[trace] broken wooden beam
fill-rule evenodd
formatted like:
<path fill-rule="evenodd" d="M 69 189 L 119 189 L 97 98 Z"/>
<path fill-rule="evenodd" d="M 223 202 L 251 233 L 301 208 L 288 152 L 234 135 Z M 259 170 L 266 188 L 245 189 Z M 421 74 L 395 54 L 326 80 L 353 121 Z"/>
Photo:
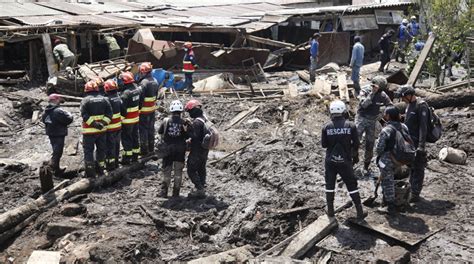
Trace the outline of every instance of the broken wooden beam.
<path fill-rule="evenodd" d="M 249 251 L 250 247 L 248 244 L 244 246 L 240 247 L 223 252 L 205 257 L 189 261 L 188 264 L 198 264 L 219 263 L 246 263 L 249 259 L 253 258 L 253 254 Z"/>
<path fill-rule="evenodd" d="M 54 58 L 53 53 L 53 49 L 52 47 L 50 35 L 47 33 L 42 33 L 41 36 L 44 48 L 44 51 L 46 59 L 47 66 L 49 77 L 52 77 L 56 75 L 57 71 L 57 65 Z"/>
<path fill-rule="evenodd" d="M 410 75 L 407 84 L 414 86 L 416 82 L 424 64 L 433 46 L 435 39 L 436 39 L 435 34 L 431 34 L 425 44 Z"/>
<path fill-rule="evenodd" d="M 247 110 L 242 111 L 229 121 L 229 123 L 224 130 L 228 130 L 229 129 L 235 125 L 239 123 L 248 116 L 254 113 L 259 107 L 258 105 L 256 106 L 254 106 Z"/>
<path fill-rule="evenodd" d="M 343 72 L 341 72 L 337 74 L 337 78 L 339 93 L 339 99 L 345 102 L 349 102 L 350 98 L 349 99 L 349 94 L 348 89 L 347 82 L 346 78 L 347 74 Z"/>
<path fill-rule="evenodd" d="M 268 45 L 278 47 L 285 48 L 289 48 L 293 49 L 297 46 L 293 45 L 295 44 L 283 42 L 282 41 L 278 41 L 266 38 L 259 37 L 252 35 L 249 34 L 245 35 L 245 38 L 250 41 Z"/>
<path fill-rule="evenodd" d="M 248 146 L 252 144 L 254 143 L 252 142 L 249 143 L 233 151 L 218 159 L 214 160 L 208 163 L 211 165 L 219 162 L 232 155 L 233 155 L 238 152 L 242 150 Z"/>
<path fill-rule="evenodd" d="M 303 229 L 290 243 L 283 251 L 280 256 L 286 256 L 292 258 L 300 258 L 313 246 L 319 241 L 328 235 L 337 226 L 337 222 L 335 218 L 330 218 L 326 215 L 322 215 L 315 221 L 308 226 Z"/>

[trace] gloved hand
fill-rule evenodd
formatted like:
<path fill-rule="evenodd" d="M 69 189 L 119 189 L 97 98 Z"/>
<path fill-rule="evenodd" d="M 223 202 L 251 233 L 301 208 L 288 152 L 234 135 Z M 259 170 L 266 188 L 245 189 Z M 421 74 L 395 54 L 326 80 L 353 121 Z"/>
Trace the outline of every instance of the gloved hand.
<path fill-rule="evenodd" d="M 91 125 L 92 127 L 97 129 L 100 130 L 101 130 L 105 127 L 103 123 L 98 121 L 93 121 Z"/>
<path fill-rule="evenodd" d="M 353 156 L 352 162 L 353 164 L 357 164 L 359 161 L 359 157 L 360 156 L 357 155 Z"/>

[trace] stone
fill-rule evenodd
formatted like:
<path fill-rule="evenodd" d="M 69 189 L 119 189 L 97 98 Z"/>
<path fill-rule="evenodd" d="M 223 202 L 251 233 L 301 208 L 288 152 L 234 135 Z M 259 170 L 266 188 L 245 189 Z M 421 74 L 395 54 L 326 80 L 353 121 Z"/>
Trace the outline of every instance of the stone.
<path fill-rule="evenodd" d="M 63 205 L 61 209 L 61 214 L 65 216 L 76 216 L 85 212 L 86 210 L 87 209 L 83 206 L 79 204 L 73 203 L 70 203 Z"/>
<path fill-rule="evenodd" d="M 33 251 L 28 260 L 27 264 L 45 264 L 43 263 L 52 264 L 59 264 L 60 262 L 61 257 L 60 252 L 50 251 L 46 251 L 36 250 L 34 251 Z"/>
<path fill-rule="evenodd" d="M 63 222 L 58 222 L 48 223 L 46 228 L 47 230 L 46 234 L 50 237 L 60 237 L 72 232 L 80 229 L 82 225 L 79 223 L 72 221 L 61 221 Z"/>
<path fill-rule="evenodd" d="M 378 252 L 377 257 L 376 263 L 379 264 L 384 264 L 393 263 L 400 264 L 409 263 L 410 261 L 410 253 L 405 248 L 398 246 L 394 246 L 392 247 L 383 249 Z"/>

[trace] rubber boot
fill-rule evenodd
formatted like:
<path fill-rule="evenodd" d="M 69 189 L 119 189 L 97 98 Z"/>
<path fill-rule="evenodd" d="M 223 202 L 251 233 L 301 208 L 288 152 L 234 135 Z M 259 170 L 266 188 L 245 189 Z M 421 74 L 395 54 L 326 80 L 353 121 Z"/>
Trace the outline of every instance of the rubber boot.
<path fill-rule="evenodd" d="M 62 177 L 64 172 L 67 169 L 65 168 L 60 168 L 60 160 L 55 160 L 51 159 L 49 165 L 51 169 L 54 176 L 57 177 Z"/>
<path fill-rule="evenodd" d="M 146 146 L 142 146 L 140 152 L 141 157 L 145 157 L 149 155 L 148 148 Z"/>
<path fill-rule="evenodd" d="M 122 162 L 121 160 L 122 165 L 130 165 L 131 163 L 131 156 L 125 156 L 125 154 L 122 158 Z"/>
<path fill-rule="evenodd" d="M 134 163 L 138 162 L 138 153 L 133 153 L 133 154 L 131 158 L 131 162 Z"/>
<path fill-rule="evenodd" d="M 377 208 L 377 211 L 381 213 L 387 214 L 391 216 L 392 216 L 396 215 L 396 211 L 397 212 L 395 204 L 392 202 L 386 202 L 387 206 L 385 207 L 381 207 Z"/>
<path fill-rule="evenodd" d="M 105 163 L 105 161 L 99 161 L 101 162 L 97 162 L 97 168 L 96 166 L 97 175 L 101 176 L 104 175 Z"/>
<path fill-rule="evenodd" d="M 95 178 L 96 176 L 96 168 L 94 162 L 86 162 L 85 165 L 85 176 L 88 178 Z"/>
<path fill-rule="evenodd" d="M 173 167 L 174 165 L 174 180 L 173 193 L 173 197 L 179 197 L 180 190 L 182 182 L 182 174 L 184 166 L 184 162 L 174 162 Z"/>
<path fill-rule="evenodd" d="M 160 196 L 164 198 L 168 197 L 168 188 L 171 181 L 171 175 L 172 165 L 170 165 L 162 168 L 163 176 L 162 188 Z"/>
<path fill-rule="evenodd" d="M 411 193 L 411 194 L 410 198 L 409 203 L 415 203 L 420 201 L 420 195 L 418 194 Z"/>
<path fill-rule="evenodd" d="M 351 194 L 350 195 L 356 209 L 357 214 L 356 217 L 359 221 L 360 220 L 364 219 L 367 215 L 366 211 L 365 213 L 364 211 L 361 202 L 360 196 L 358 192 Z"/>
<path fill-rule="evenodd" d="M 106 165 L 106 169 L 109 173 L 110 172 L 116 169 L 116 162 L 114 161 L 110 161 L 112 162 L 107 162 Z"/>
<path fill-rule="evenodd" d="M 333 217 L 335 216 L 334 207 L 334 199 L 335 193 L 333 192 L 326 192 L 327 208 L 327 216 L 329 217 Z"/>

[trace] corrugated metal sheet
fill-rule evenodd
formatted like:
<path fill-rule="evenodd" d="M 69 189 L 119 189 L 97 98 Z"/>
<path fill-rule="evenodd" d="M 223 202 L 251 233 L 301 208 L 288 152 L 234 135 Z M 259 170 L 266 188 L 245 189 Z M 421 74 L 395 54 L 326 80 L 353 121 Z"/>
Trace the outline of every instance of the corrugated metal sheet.
<path fill-rule="evenodd" d="M 65 13 L 60 11 L 55 10 L 45 7 L 39 6 L 33 3 L 0 3 L 0 18 L 6 18 L 16 16 L 18 17 L 23 16 L 29 16 L 52 15 L 58 15 Z"/>
<path fill-rule="evenodd" d="M 236 5 L 238 4 L 228 5 L 221 5 L 201 7 L 191 7 L 184 10 L 172 10 L 174 9 L 163 10 L 162 12 L 166 14 L 178 16 L 204 16 L 235 17 L 244 16 L 247 14 L 255 14 L 255 12 L 264 12 L 281 9 L 282 7 L 278 5 L 267 3 L 253 3 L 255 4 Z"/>
<path fill-rule="evenodd" d="M 115 12 L 136 11 L 141 11 L 145 9 L 149 8 L 149 5 L 130 2 L 109 2 L 89 4 L 83 3 L 49 2 L 40 2 L 36 4 L 46 7 L 63 11 L 72 14 L 82 15 L 91 14 L 111 13 Z"/>
<path fill-rule="evenodd" d="M 40 26 L 47 25 L 70 25 L 89 24 L 106 26 L 117 25 L 131 26 L 139 24 L 128 19 L 124 19 L 105 14 L 101 15 L 66 15 L 44 16 L 16 17 L 11 17 L 14 19 L 26 25 Z"/>

